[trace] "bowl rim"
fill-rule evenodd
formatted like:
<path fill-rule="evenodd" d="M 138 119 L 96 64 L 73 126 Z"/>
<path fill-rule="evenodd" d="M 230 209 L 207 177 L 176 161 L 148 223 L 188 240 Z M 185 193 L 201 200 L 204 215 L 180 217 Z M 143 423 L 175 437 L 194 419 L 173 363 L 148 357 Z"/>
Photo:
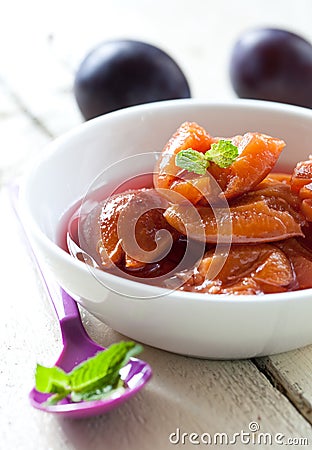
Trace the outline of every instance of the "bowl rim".
<path fill-rule="evenodd" d="M 293 114 L 299 117 L 304 116 L 312 119 L 312 110 L 304 107 L 262 100 L 244 99 L 235 99 L 215 101 L 193 98 L 186 99 L 168 100 L 133 106 L 114 111 L 79 124 L 53 140 L 43 147 L 45 152 L 37 159 L 33 163 L 29 170 L 23 174 L 19 188 L 19 204 L 22 216 L 26 223 L 26 229 L 50 252 L 64 263 L 68 264 L 81 271 L 85 271 L 89 269 L 85 263 L 74 258 L 43 232 L 32 215 L 28 205 L 28 190 L 32 178 L 41 165 L 54 153 L 61 150 L 62 145 L 78 135 L 82 134 L 95 127 L 101 126 L 103 122 L 120 117 L 120 119 L 130 114 L 151 112 L 164 109 L 189 106 L 196 107 L 221 108 L 232 107 L 279 112 L 286 114 Z M 266 304 L 270 303 L 295 301 L 299 299 L 304 300 L 312 297 L 312 288 L 280 293 L 274 293 L 258 295 L 254 294 L 241 295 L 229 294 L 213 294 L 194 292 L 188 292 L 153 286 L 124 278 L 106 272 L 99 269 L 94 269 L 99 271 L 101 277 L 116 280 L 130 290 L 132 285 L 136 292 L 145 290 L 155 294 L 146 299 L 137 298 L 120 293 L 117 294 L 131 301 L 140 301 L 169 299 L 188 300 L 220 304 L 237 303 L 243 304 L 248 303 L 256 305 L 260 303 Z"/>

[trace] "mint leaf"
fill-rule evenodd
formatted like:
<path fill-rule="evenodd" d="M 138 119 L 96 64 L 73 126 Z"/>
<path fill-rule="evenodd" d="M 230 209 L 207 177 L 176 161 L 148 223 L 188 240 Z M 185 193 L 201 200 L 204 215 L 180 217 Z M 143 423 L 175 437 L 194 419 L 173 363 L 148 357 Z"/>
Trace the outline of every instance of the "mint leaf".
<path fill-rule="evenodd" d="M 130 341 L 126 342 L 124 341 L 111 345 L 108 349 L 98 353 L 93 357 L 85 361 L 77 366 L 68 374 L 72 391 L 84 393 L 93 391 L 104 386 L 110 385 L 114 387 L 119 378 L 119 371 L 129 360 L 131 356 L 135 355 L 142 351 L 142 346 Z"/>
<path fill-rule="evenodd" d="M 112 395 L 121 393 L 125 388 L 124 383 L 120 377 L 120 369 L 126 365 L 131 357 L 135 356 L 142 351 L 142 346 L 130 341 L 128 342 L 122 341 L 118 343 L 113 344 L 105 350 L 99 352 L 93 357 L 87 359 L 77 366 L 71 372 L 66 373 L 61 369 L 57 367 L 48 368 L 37 364 L 36 372 L 35 376 L 36 380 L 36 389 L 41 392 L 54 394 L 49 397 L 46 403 L 50 405 L 54 405 L 67 396 L 74 402 L 90 400 L 103 399 Z"/>
<path fill-rule="evenodd" d="M 193 172 L 200 175 L 205 175 L 206 171 L 209 166 L 209 163 L 204 154 L 190 148 L 186 150 L 182 150 L 176 155 L 175 162 L 176 166 L 180 167 L 190 172 Z"/>
<path fill-rule="evenodd" d="M 204 156 L 207 160 L 215 163 L 221 168 L 226 168 L 230 166 L 234 162 L 238 155 L 238 148 L 234 145 L 228 140 L 221 140 L 217 143 L 212 144 L 210 150 L 206 152 Z"/>
<path fill-rule="evenodd" d="M 54 394 L 49 397 L 46 401 L 45 404 L 51 406 L 58 404 L 60 401 L 66 397 L 67 397 L 68 393 L 69 392 L 63 392 L 65 393 Z"/>
<path fill-rule="evenodd" d="M 65 393 L 66 396 L 69 391 L 70 393 L 69 384 L 69 379 L 68 375 L 61 369 L 57 367 L 48 368 L 41 365 L 37 364 L 35 376 L 35 387 L 37 391 L 44 393 L 56 393 L 61 394 Z"/>
<path fill-rule="evenodd" d="M 120 379 L 116 387 L 114 388 L 110 385 L 105 387 L 101 389 L 96 389 L 96 390 L 84 393 L 76 392 L 72 392 L 71 397 L 71 401 L 74 402 L 89 401 L 100 400 L 114 396 L 116 396 L 120 395 L 125 391 L 124 382 Z"/>
<path fill-rule="evenodd" d="M 212 144 L 210 150 L 204 153 L 192 149 L 182 150 L 177 153 L 175 160 L 176 166 L 180 167 L 190 172 L 193 172 L 200 175 L 204 175 L 211 162 L 213 162 L 221 168 L 227 168 L 234 162 L 238 155 L 238 148 L 228 140 L 221 140 L 217 143 Z"/>

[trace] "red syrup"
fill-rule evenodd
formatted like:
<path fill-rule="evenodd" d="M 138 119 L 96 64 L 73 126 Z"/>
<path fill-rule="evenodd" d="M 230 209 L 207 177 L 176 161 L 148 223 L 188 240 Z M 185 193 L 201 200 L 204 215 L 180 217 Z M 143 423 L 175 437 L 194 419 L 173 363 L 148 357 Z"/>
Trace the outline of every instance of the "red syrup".
<path fill-rule="evenodd" d="M 153 188 L 153 173 L 146 173 L 129 179 L 116 182 L 113 186 L 108 186 L 106 185 L 89 193 L 86 193 L 85 197 L 79 200 L 68 209 L 60 219 L 60 224 L 57 236 L 57 243 L 65 251 L 69 252 L 67 242 L 67 235 L 70 223 L 74 217 L 78 217 L 80 208 L 86 201 L 90 202 L 94 201 L 99 203 L 106 199 L 110 196 L 132 190 L 147 188 Z M 284 166 L 272 169 L 272 173 L 282 173 L 291 174 L 293 170 L 293 167 L 288 166 Z M 76 233 L 73 237 L 77 243 L 78 235 L 78 225 L 76 225 Z"/>
<path fill-rule="evenodd" d="M 116 266 L 109 268 L 103 268 L 99 254 L 97 251 L 97 243 L 100 238 L 100 226 L 98 221 L 101 205 L 107 199 L 112 196 L 129 191 L 153 188 L 153 173 L 148 173 L 121 182 L 117 182 L 112 186 L 107 185 L 97 189 L 89 193 L 83 198 L 70 207 L 61 219 L 58 234 L 58 245 L 64 250 L 86 263 L 90 263 L 87 257 L 82 257 L 80 253 L 91 256 L 91 262 L 96 261 L 97 266 L 101 269 L 112 274 L 147 284 L 165 287 L 168 287 L 167 280 L 176 278 L 176 272 L 187 282 L 187 277 L 192 274 L 194 266 L 202 256 L 201 251 L 202 244 L 192 241 L 192 263 L 188 257 L 184 263 L 184 257 L 187 247 L 191 240 L 181 235 L 178 239 L 174 241 L 170 251 L 163 259 L 154 263 L 148 263 L 142 268 L 134 270 L 129 270 L 125 265 L 124 261 Z M 86 219 L 90 216 L 90 210 L 96 212 L 91 223 L 92 225 L 86 236 L 87 247 L 81 243 L 80 221 Z M 312 224 L 310 223 L 302 229 L 306 237 L 297 239 L 310 253 L 312 249 Z M 68 242 L 69 234 L 72 241 L 78 245 L 75 256 L 73 251 L 69 251 Z M 279 173 L 292 173 L 289 169 L 284 171 L 280 169 L 272 172 Z M 213 245 L 207 244 L 205 250 L 213 248 Z M 289 285 L 288 290 L 298 289 L 298 287 L 291 288 Z M 177 288 L 182 288 L 183 280 Z M 312 255 L 308 258 L 312 260 Z M 182 260 L 184 264 L 180 265 Z"/>
<path fill-rule="evenodd" d="M 153 187 L 153 173 L 148 173 L 141 175 L 125 180 L 127 181 L 117 181 L 111 186 L 106 185 L 90 192 L 86 193 L 84 197 L 72 205 L 63 215 L 60 220 L 60 223 L 57 235 L 57 244 L 65 251 L 69 252 L 67 242 L 67 234 L 70 227 L 73 232 L 73 237 L 76 243 L 78 243 L 78 223 L 70 226 L 77 217 L 77 220 L 82 212 L 88 209 L 88 204 L 96 203 L 100 203 L 111 196 L 131 190 L 134 190 Z"/>
<path fill-rule="evenodd" d="M 153 263 L 148 263 L 142 268 L 133 270 L 126 267 L 124 261 L 116 267 L 106 268 L 102 268 L 101 259 L 97 250 L 97 244 L 100 238 L 100 226 L 98 220 L 101 206 L 109 197 L 126 192 L 145 188 L 149 189 L 153 188 L 153 173 L 141 175 L 119 183 L 115 183 L 114 186 L 104 186 L 88 194 L 69 208 L 60 221 L 58 236 L 58 244 L 62 249 L 71 254 L 76 258 L 85 262 L 95 266 L 107 272 L 149 284 L 168 287 L 162 283 L 169 278 L 167 276 L 174 275 L 174 269 L 179 266 L 179 272 L 186 271 L 192 269 L 202 255 L 202 250 L 203 244 L 192 241 L 190 245 L 186 237 L 182 235 L 173 241 L 170 251 L 163 259 Z M 84 222 L 89 220 L 91 216 L 91 227 L 88 226 L 87 238 L 82 238 L 82 234 L 81 230 Z M 188 246 L 188 257 L 183 260 Z"/>

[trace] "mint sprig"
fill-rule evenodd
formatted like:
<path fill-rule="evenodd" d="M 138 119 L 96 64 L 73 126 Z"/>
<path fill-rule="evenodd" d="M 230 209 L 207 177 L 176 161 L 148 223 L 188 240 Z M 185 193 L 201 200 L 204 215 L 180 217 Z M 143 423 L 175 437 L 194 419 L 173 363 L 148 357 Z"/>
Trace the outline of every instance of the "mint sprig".
<path fill-rule="evenodd" d="M 219 140 L 218 143 L 214 143 L 208 151 L 204 153 L 198 151 L 191 148 L 178 152 L 175 159 L 175 165 L 190 172 L 193 172 L 200 175 L 204 175 L 211 162 L 213 162 L 221 168 L 227 168 L 234 162 L 238 155 L 238 148 L 228 140 Z"/>
<path fill-rule="evenodd" d="M 175 162 L 176 166 L 180 167 L 190 172 L 193 172 L 200 175 L 205 175 L 206 171 L 210 164 L 207 158 L 205 158 L 205 154 L 189 148 L 190 149 L 182 150 L 176 155 Z"/>
<path fill-rule="evenodd" d="M 120 343 L 113 344 L 107 349 L 99 352 L 93 357 L 89 358 L 74 368 L 71 372 L 67 373 L 57 367 L 48 368 L 38 364 L 36 370 L 35 378 L 36 384 L 36 389 L 40 392 L 53 394 L 48 400 L 48 404 L 56 404 L 65 397 L 69 397 L 72 402 L 79 402 L 85 400 L 103 399 L 115 393 L 124 389 L 123 383 L 120 377 L 120 369 L 126 365 L 130 358 L 138 354 L 142 351 L 142 346 L 131 341 L 128 342 L 122 341 Z"/>
<path fill-rule="evenodd" d="M 56 393 L 61 394 L 68 391 L 68 377 L 66 373 L 61 369 L 57 367 L 48 368 L 41 365 L 37 364 L 35 376 L 36 380 L 36 389 L 41 392 L 48 393 Z"/>

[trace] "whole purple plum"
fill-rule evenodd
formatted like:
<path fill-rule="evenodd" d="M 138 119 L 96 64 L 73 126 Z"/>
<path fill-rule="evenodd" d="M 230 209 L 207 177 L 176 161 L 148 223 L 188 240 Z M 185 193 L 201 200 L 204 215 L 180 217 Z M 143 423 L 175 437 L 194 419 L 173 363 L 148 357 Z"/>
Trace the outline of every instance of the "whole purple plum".
<path fill-rule="evenodd" d="M 292 104 L 312 108 L 312 46 L 308 41 L 293 33 L 282 29 L 264 28 L 248 30 L 240 36 L 233 49 L 230 62 L 230 76 L 233 88 L 238 96 L 242 98 L 262 99 Z"/>
<path fill-rule="evenodd" d="M 81 63 L 75 77 L 74 92 L 80 111 L 86 120 L 122 108 L 135 105 L 163 100 L 186 98 L 190 97 L 190 89 L 185 76 L 175 61 L 161 49 L 147 43 L 131 40 L 115 40 L 113 41 L 103 42 L 90 51 Z"/>

